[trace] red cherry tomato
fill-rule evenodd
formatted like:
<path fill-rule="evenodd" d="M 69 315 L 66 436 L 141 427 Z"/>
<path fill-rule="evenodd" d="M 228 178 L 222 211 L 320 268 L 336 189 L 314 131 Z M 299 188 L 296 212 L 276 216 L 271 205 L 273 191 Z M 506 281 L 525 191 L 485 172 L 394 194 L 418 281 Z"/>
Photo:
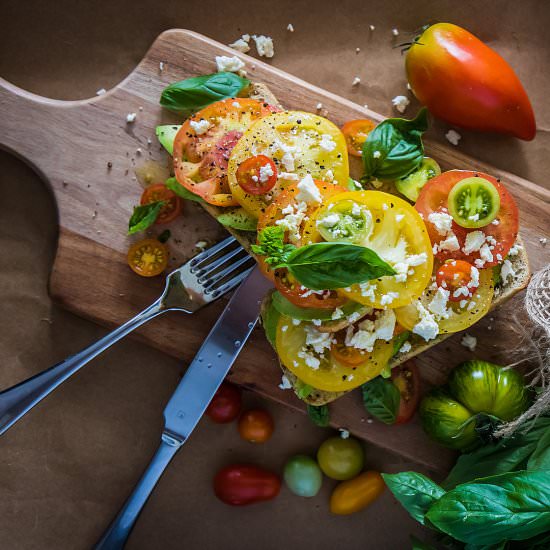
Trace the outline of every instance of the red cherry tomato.
<path fill-rule="evenodd" d="M 154 202 L 161 201 L 165 201 L 158 215 L 155 223 L 160 224 L 171 222 L 182 212 L 182 201 L 174 192 L 170 190 L 162 183 L 158 183 L 148 186 L 143 192 L 140 202 L 141 205 L 145 205 Z"/>
<path fill-rule="evenodd" d="M 236 179 L 241 188 L 246 192 L 253 195 L 261 195 L 267 193 L 274 187 L 277 182 L 277 169 L 275 164 L 272 159 L 264 155 L 257 155 L 247 159 L 240 164 L 236 172 Z"/>
<path fill-rule="evenodd" d="M 453 125 L 476 130 L 498 132 L 513 135 L 524 140 L 532 140 L 536 133 L 536 124 L 531 103 L 519 79 L 510 66 L 500 55 L 465 29 L 449 23 L 438 23 L 427 28 L 407 52 L 406 69 L 408 80 L 416 97 L 436 116 Z"/>
<path fill-rule="evenodd" d="M 366 119 L 358 119 L 356 120 L 352 120 L 345 123 L 342 128 L 342 133 L 344 134 L 348 151 L 352 156 L 361 157 L 362 155 L 362 147 L 368 135 L 376 125 L 373 121 Z"/>
<path fill-rule="evenodd" d="M 262 443 L 268 440 L 272 436 L 274 429 L 274 423 L 272 417 L 267 411 L 260 409 L 252 409 L 242 414 L 238 423 L 238 428 L 240 436 L 247 441 L 254 443 Z"/>
<path fill-rule="evenodd" d="M 450 291 L 449 301 L 458 302 L 462 300 L 471 298 L 479 286 L 479 273 L 477 269 L 469 263 L 461 260 L 448 260 L 438 268 L 436 274 L 436 282 L 438 286 Z M 472 274 L 476 274 L 477 283 L 472 277 Z"/>
<path fill-rule="evenodd" d="M 418 370 L 414 362 L 410 360 L 401 365 L 392 369 L 392 381 L 400 392 L 400 403 L 395 424 L 400 424 L 408 422 L 414 414 L 418 406 L 420 395 L 420 378 Z"/>
<path fill-rule="evenodd" d="M 214 478 L 214 491 L 217 497 L 223 502 L 230 505 L 240 506 L 273 499 L 279 494 L 281 483 L 279 476 L 275 474 L 257 466 L 244 464 L 234 464 L 226 467 L 219 471 Z"/>
<path fill-rule="evenodd" d="M 481 231 L 487 237 L 494 239 L 494 247 L 491 251 L 493 256 L 493 261 L 486 261 L 483 266 L 484 268 L 495 266 L 503 260 L 516 240 L 519 228 L 519 214 L 517 206 L 512 196 L 500 182 L 492 176 L 483 173 L 463 170 L 450 170 L 429 180 L 423 188 L 415 205 L 416 210 L 422 215 L 432 243 L 437 245 L 446 238 L 438 232 L 435 226 L 429 220 L 429 215 L 434 212 L 444 212 L 447 208 L 449 193 L 454 185 L 465 178 L 474 177 L 481 177 L 492 183 L 498 189 L 500 200 L 500 209 L 494 221 L 486 226 L 476 229 L 465 229 L 452 221 L 452 232 L 456 235 L 460 248 L 454 251 L 438 249 L 435 256 L 442 261 L 448 259 L 460 259 L 475 264 L 475 260 L 480 259 L 480 251 L 474 251 L 466 255 L 463 250 L 467 234 L 473 231 Z"/>
<path fill-rule="evenodd" d="M 214 423 L 228 423 L 233 421 L 239 416 L 242 405 L 241 391 L 235 386 L 224 382 L 220 387 L 214 396 L 207 409 L 206 413 Z"/>

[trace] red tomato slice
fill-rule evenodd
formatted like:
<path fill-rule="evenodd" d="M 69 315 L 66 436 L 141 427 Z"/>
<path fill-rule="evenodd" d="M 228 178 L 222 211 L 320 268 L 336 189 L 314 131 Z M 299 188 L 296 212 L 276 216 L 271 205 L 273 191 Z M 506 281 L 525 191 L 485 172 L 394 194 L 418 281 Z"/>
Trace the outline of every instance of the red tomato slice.
<path fill-rule="evenodd" d="M 247 159 L 240 164 L 236 172 L 236 178 L 239 185 L 245 192 L 255 195 L 261 195 L 270 191 L 275 185 L 277 181 L 277 169 L 275 163 L 268 157 L 264 155 L 257 155 Z"/>
<path fill-rule="evenodd" d="M 415 205 L 416 210 L 423 216 L 432 244 L 439 245 L 446 237 L 440 234 L 435 227 L 429 220 L 429 215 L 434 212 L 446 212 L 448 195 L 454 185 L 465 178 L 474 177 L 481 177 L 491 182 L 498 190 L 501 204 L 499 212 L 495 220 L 487 226 L 477 229 L 466 229 L 461 227 L 452 220 L 452 232 L 456 235 L 460 248 L 455 251 L 437 249 L 435 256 L 442 261 L 449 259 L 462 259 L 475 265 L 475 261 L 480 259 L 480 252 L 476 251 L 466 254 L 463 250 L 467 234 L 473 231 L 481 231 L 487 237 L 493 237 L 490 243 L 493 260 L 484 262 L 483 267 L 492 267 L 503 261 L 516 240 L 519 228 L 519 214 L 517 206 L 513 197 L 498 180 L 491 176 L 480 172 L 461 170 L 451 170 L 429 180 L 423 188 Z"/>
<path fill-rule="evenodd" d="M 219 206 L 228 206 L 237 205 L 231 194 L 227 180 L 227 165 L 230 153 L 244 131 L 256 120 L 272 113 L 274 108 L 266 103 L 246 98 L 230 98 L 209 105 L 188 119 L 179 130 L 174 141 L 174 167 L 177 180 L 185 187 L 211 204 Z"/>
<path fill-rule="evenodd" d="M 448 260 L 436 270 L 436 282 L 438 286 L 450 291 L 449 301 L 458 302 L 465 299 L 470 299 L 479 287 L 479 271 L 470 263 L 460 260 Z M 471 275 L 475 274 L 475 280 Z"/>
<path fill-rule="evenodd" d="M 392 369 L 392 381 L 400 392 L 400 403 L 395 424 L 400 424 L 408 422 L 414 414 L 418 405 L 420 397 L 420 377 L 418 369 L 413 361 L 410 360 Z"/>
<path fill-rule="evenodd" d="M 341 130 L 345 137 L 347 147 L 349 154 L 358 157 L 362 157 L 362 147 L 369 133 L 373 130 L 376 125 L 373 121 L 366 119 L 358 119 L 356 120 L 348 121 L 343 126 Z"/>
<path fill-rule="evenodd" d="M 162 183 L 159 183 L 148 186 L 144 191 L 139 202 L 142 206 L 154 202 L 161 201 L 165 201 L 165 203 L 161 209 L 155 223 L 160 224 L 171 222 L 181 213 L 182 207 L 182 200 L 170 190 Z"/>

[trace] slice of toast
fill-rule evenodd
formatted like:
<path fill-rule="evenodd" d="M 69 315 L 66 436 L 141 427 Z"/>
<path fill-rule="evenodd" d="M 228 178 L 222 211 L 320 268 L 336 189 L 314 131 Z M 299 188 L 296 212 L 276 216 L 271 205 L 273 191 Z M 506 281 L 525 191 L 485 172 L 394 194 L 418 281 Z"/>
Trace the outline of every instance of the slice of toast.
<path fill-rule="evenodd" d="M 529 281 L 530 271 L 527 256 L 520 235 L 516 244 L 520 245 L 518 253 L 510 258 L 515 275 L 507 280 L 503 285 L 497 286 L 493 300 L 492 309 L 508 300 L 518 292 L 526 287 Z M 415 336 L 409 340 L 412 346 L 411 350 L 406 353 L 399 354 L 392 359 L 390 363 L 391 367 L 398 365 L 430 348 L 448 338 L 451 334 L 439 335 L 436 339 L 427 342 Z M 249 97 L 274 105 L 282 107 L 275 96 L 266 85 L 259 83 L 253 83 L 250 88 Z M 329 392 L 315 389 L 304 401 L 309 404 L 319 406 L 333 401 L 348 392 Z M 227 228 L 249 253 L 250 246 L 256 242 L 256 232 L 243 231 Z M 222 213 L 225 209 L 204 203 L 205 210 L 215 217 Z M 297 378 L 280 363 L 283 372 L 291 383 L 295 390 L 297 387 Z M 269 294 L 264 301 L 261 312 L 265 312 L 271 298 Z"/>

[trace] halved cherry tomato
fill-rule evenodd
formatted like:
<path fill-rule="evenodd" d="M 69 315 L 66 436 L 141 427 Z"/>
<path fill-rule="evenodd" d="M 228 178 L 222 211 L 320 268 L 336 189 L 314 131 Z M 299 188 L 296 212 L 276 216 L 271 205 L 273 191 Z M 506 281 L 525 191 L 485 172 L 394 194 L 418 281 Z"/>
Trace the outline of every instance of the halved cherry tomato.
<path fill-rule="evenodd" d="M 168 250 L 166 246 L 155 239 L 149 238 L 134 243 L 130 248 L 127 255 L 127 261 L 130 268 L 136 273 L 141 276 L 148 277 L 152 277 L 160 274 L 166 269 L 168 262 Z"/>
<path fill-rule="evenodd" d="M 345 123 L 342 128 L 342 132 L 345 136 L 348 153 L 353 156 L 360 157 L 362 156 L 362 147 L 369 133 L 373 130 L 376 125 L 373 121 L 366 119 L 357 119 Z"/>
<path fill-rule="evenodd" d="M 272 110 L 268 104 L 246 98 L 230 98 L 209 105 L 191 117 L 182 126 L 175 137 L 173 150 L 175 176 L 182 185 L 211 204 L 219 206 L 229 206 L 238 204 L 231 195 L 227 180 L 227 166 L 231 151 L 246 129 L 255 121 L 272 113 Z M 202 133 L 197 133 L 191 124 L 196 122 L 207 121 L 210 126 Z"/>
<path fill-rule="evenodd" d="M 429 219 L 430 214 L 437 212 L 446 212 L 449 194 L 454 185 L 464 179 L 472 177 L 480 177 L 489 181 L 497 188 L 500 198 L 500 209 L 494 221 L 481 228 L 469 230 L 461 227 L 453 220 L 451 230 L 456 235 L 460 248 L 457 250 L 443 250 L 437 249 L 436 256 L 439 260 L 454 259 L 461 259 L 474 264 L 480 259 L 480 252 L 476 251 L 466 254 L 463 250 L 467 234 L 473 231 L 481 231 L 486 237 L 490 237 L 490 241 L 494 240 L 491 251 L 494 260 L 484 262 L 483 267 L 492 267 L 503 261 L 517 237 L 519 226 L 519 212 L 514 199 L 502 184 L 492 176 L 483 173 L 463 170 L 451 170 L 429 180 L 423 188 L 415 205 L 416 210 L 423 216 L 432 244 L 439 245 L 447 236 L 440 234 L 433 223 Z"/>
<path fill-rule="evenodd" d="M 305 308 L 334 309 L 342 306 L 348 300 L 344 297 L 339 295 L 334 291 L 329 290 L 325 291 L 317 291 L 313 292 L 296 281 L 286 269 L 280 269 L 275 272 L 274 277 L 275 286 L 288 301 L 297 306 Z"/>
<path fill-rule="evenodd" d="M 214 479 L 214 491 L 217 497 L 223 502 L 230 505 L 240 506 L 273 499 L 279 494 L 281 483 L 279 476 L 258 466 L 246 464 L 234 464 L 221 469 L 216 475 Z"/>
<path fill-rule="evenodd" d="M 393 368 L 391 373 L 392 383 L 396 386 L 400 393 L 400 403 L 395 424 L 400 424 L 408 422 L 412 417 L 417 409 L 420 396 L 420 376 L 416 364 L 411 359 L 403 364 Z"/>
<path fill-rule="evenodd" d="M 471 298 L 477 290 L 479 286 L 479 271 L 469 263 L 462 260 L 448 260 L 436 270 L 436 282 L 438 286 L 450 291 L 449 301 L 459 302 L 462 300 Z M 473 280 L 472 274 L 476 275 L 477 282 Z"/>
<path fill-rule="evenodd" d="M 270 191 L 275 185 L 277 181 L 277 169 L 274 162 L 268 157 L 264 155 L 257 155 L 247 159 L 240 164 L 236 172 L 236 178 L 238 183 L 245 192 L 255 195 L 261 195 Z"/>
<path fill-rule="evenodd" d="M 333 358 L 344 366 L 354 367 L 359 365 L 364 362 L 368 355 L 366 351 L 353 347 L 345 345 L 345 331 L 340 331 L 335 336 L 336 342 L 333 342 L 331 346 L 330 352 Z"/>
<path fill-rule="evenodd" d="M 252 409 L 242 414 L 238 423 L 238 428 L 240 436 L 247 441 L 254 443 L 262 443 L 267 441 L 272 436 L 274 429 L 274 423 L 270 414 L 266 411 L 262 409 Z"/>
<path fill-rule="evenodd" d="M 241 392 L 235 385 L 223 382 L 215 394 L 206 411 L 211 420 L 217 423 L 229 423 L 236 419 L 239 415 L 241 410 L 242 404 Z"/>
<path fill-rule="evenodd" d="M 157 217 L 156 222 L 158 224 L 168 223 L 172 221 L 181 213 L 182 207 L 182 200 L 173 192 L 161 183 L 148 186 L 144 191 L 141 197 L 140 204 L 145 205 L 154 202 L 161 201 L 165 201 Z"/>

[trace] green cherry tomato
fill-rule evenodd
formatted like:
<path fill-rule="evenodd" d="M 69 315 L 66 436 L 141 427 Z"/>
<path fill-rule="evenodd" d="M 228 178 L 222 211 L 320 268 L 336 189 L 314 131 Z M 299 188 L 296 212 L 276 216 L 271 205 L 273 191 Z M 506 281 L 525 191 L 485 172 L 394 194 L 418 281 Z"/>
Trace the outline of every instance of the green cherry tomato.
<path fill-rule="evenodd" d="M 342 242 L 359 243 L 369 236 L 372 230 L 373 224 L 372 215 L 365 205 L 361 205 L 349 200 L 342 200 L 334 204 L 329 205 L 324 211 L 319 214 L 317 221 L 317 228 L 322 237 L 327 241 L 331 242 L 335 241 Z"/>
<path fill-rule="evenodd" d="M 449 389 L 454 398 L 460 402 L 473 413 L 485 413 L 495 416 L 504 421 L 511 421 L 526 410 L 529 398 L 522 375 L 514 369 L 504 369 L 494 364 L 484 361 L 471 360 L 463 363 L 452 371 L 449 380 Z"/>
<path fill-rule="evenodd" d="M 322 473 L 316 461 L 310 457 L 305 455 L 295 455 L 288 460 L 285 465 L 283 475 L 286 484 L 291 492 L 298 496 L 305 497 L 313 497 L 317 495 L 322 485 Z"/>
<path fill-rule="evenodd" d="M 448 196 L 448 209 L 455 222 L 462 227 L 471 229 L 485 227 L 495 219 L 500 209 L 500 197 L 498 189 L 487 179 L 479 177 L 469 177 L 460 181 L 453 186 Z"/>
<path fill-rule="evenodd" d="M 364 453 L 362 445 L 357 440 L 352 438 L 344 439 L 338 436 L 329 438 L 321 444 L 317 454 L 317 459 L 320 467 L 324 474 L 333 479 L 340 480 L 347 480 L 353 478 L 362 470 L 364 462 Z"/>

